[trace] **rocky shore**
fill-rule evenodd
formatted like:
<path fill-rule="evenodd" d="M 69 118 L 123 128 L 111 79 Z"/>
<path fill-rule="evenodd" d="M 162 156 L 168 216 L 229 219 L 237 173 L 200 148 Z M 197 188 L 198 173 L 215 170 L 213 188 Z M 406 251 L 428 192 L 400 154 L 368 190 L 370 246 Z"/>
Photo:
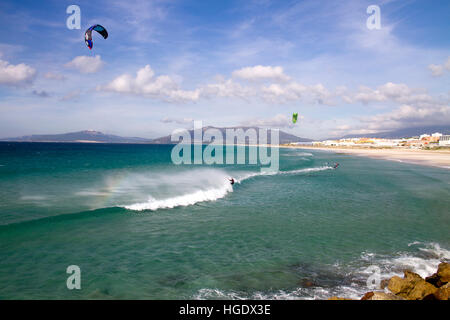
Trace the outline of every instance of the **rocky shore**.
<path fill-rule="evenodd" d="M 443 262 L 439 264 L 437 272 L 430 276 L 423 279 L 420 275 L 405 269 L 403 278 L 395 276 L 386 281 L 382 282 L 381 286 L 384 291 L 371 291 L 366 293 L 360 300 L 449 300 L 450 294 L 450 264 Z M 333 297 L 328 300 L 353 300 L 340 297 Z"/>

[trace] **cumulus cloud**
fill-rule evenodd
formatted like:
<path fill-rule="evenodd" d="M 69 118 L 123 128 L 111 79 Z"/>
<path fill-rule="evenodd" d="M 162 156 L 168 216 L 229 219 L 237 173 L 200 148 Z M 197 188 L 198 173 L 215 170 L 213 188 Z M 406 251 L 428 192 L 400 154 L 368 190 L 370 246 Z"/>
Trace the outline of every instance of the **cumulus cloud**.
<path fill-rule="evenodd" d="M 428 67 L 434 77 L 439 77 L 443 75 L 444 75 L 445 71 L 450 71 L 450 57 L 448 57 L 448 59 L 442 64 L 430 64 Z"/>
<path fill-rule="evenodd" d="M 227 79 L 219 75 L 214 82 L 205 84 L 191 90 L 184 90 L 180 89 L 178 84 L 172 77 L 165 75 L 156 76 L 150 65 L 147 65 L 137 71 L 136 75 L 124 74 L 118 76 L 105 85 L 97 87 L 97 90 L 136 95 L 169 101 L 186 102 L 195 102 L 202 98 L 214 99 L 215 98 L 237 98 L 249 101 L 252 99 L 260 99 L 270 103 L 279 103 L 294 102 L 303 99 L 308 102 L 320 104 L 332 104 L 332 98 L 337 95 L 331 92 L 321 84 L 311 85 L 305 85 L 292 81 L 286 81 L 290 78 L 285 75 L 281 67 L 265 67 L 261 66 L 244 68 L 233 72 L 234 78 Z M 245 84 L 238 82 L 235 78 L 251 80 L 263 79 L 277 80 L 263 84 L 255 82 L 245 83 Z M 283 80 L 282 84 L 278 80 Z"/>
<path fill-rule="evenodd" d="M 450 71 L 450 58 L 449 56 L 445 64 L 444 63 L 444 67 L 446 68 L 446 70 Z"/>
<path fill-rule="evenodd" d="M 103 67 L 104 63 L 101 59 L 101 55 L 98 55 L 94 57 L 84 56 L 78 56 L 76 57 L 71 61 L 65 64 L 66 67 L 75 69 L 84 74 L 95 73 L 97 72 Z"/>
<path fill-rule="evenodd" d="M 361 119 L 363 123 L 365 123 L 368 129 L 380 131 L 383 130 L 389 130 L 399 128 L 421 126 L 443 124 L 450 124 L 450 106 L 446 105 L 437 105 L 433 107 L 422 107 L 407 105 L 403 105 L 390 112 L 381 114 Z"/>
<path fill-rule="evenodd" d="M 416 105 L 420 104 L 429 106 L 434 104 L 435 100 L 422 89 L 413 89 L 404 84 L 398 84 L 389 82 L 383 85 L 382 85 L 375 89 L 363 86 L 360 86 L 359 90 L 355 93 L 350 95 L 346 94 L 344 99 L 349 103 L 360 102 L 366 104 L 373 102 L 381 102 L 392 101 L 401 104 L 409 104 Z"/>
<path fill-rule="evenodd" d="M 279 81 L 287 81 L 291 78 L 284 74 L 283 68 L 279 66 L 271 67 L 273 66 L 266 66 L 258 65 L 253 67 L 247 67 L 237 70 L 235 70 L 232 74 L 233 77 L 252 81 L 266 80 Z"/>
<path fill-rule="evenodd" d="M 285 85 L 277 84 L 271 84 L 262 88 L 262 93 L 263 99 L 269 102 L 278 102 L 283 103 L 295 101 L 302 99 L 309 102 L 321 104 L 333 104 L 332 98 L 334 94 L 331 92 L 321 84 L 311 85 L 306 85 L 295 82 L 291 82 Z"/>
<path fill-rule="evenodd" d="M 366 87 L 360 87 L 358 91 L 354 93 L 345 92 L 345 96 L 349 99 L 348 103 L 354 103 L 361 102 L 367 104 L 373 102 L 392 102 L 398 104 L 398 107 L 389 112 L 377 114 L 372 116 L 356 118 L 357 123 L 351 127 L 341 126 L 335 127 L 334 133 L 346 134 L 362 134 L 393 130 L 410 127 L 433 125 L 446 125 L 450 124 L 450 107 L 448 97 L 444 96 L 433 97 L 424 90 L 411 88 L 404 84 L 397 84 L 389 82 L 374 89 Z"/>
<path fill-rule="evenodd" d="M 355 90 L 350 90 L 343 85 L 331 90 L 320 83 L 313 85 L 307 85 L 291 80 L 282 82 L 272 81 L 267 83 L 249 82 L 244 83 L 236 81 L 236 77 L 255 79 L 259 77 L 251 77 L 251 71 L 257 70 L 261 71 L 259 78 L 269 78 L 270 71 L 274 68 L 260 69 L 253 67 L 244 68 L 233 72 L 234 78 L 227 79 L 221 76 L 217 77 L 214 82 L 202 85 L 192 90 L 183 90 L 173 78 L 167 75 L 161 75 L 157 76 L 150 66 L 147 65 L 137 71 L 135 75 L 121 74 L 105 85 L 96 88 L 100 91 L 106 91 L 125 94 L 138 95 L 150 98 L 173 102 L 195 102 L 203 98 L 211 99 L 220 98 L 236 98 L 248 101 L 261 100 L 266 103 L 294 103 L 302 101 L 309 104 L 324 105 L 336 105 L 340 102 L 351 104 L 390 103 L 400 105 L 409 105 L 416 108 L 433 108 L 442 103 L 436 98 L 429 95 L 425 89 L 417 88 L 411 88 L 405 84 L 388 82 L 375 88 L 361 86 Z M 283 75 L 281 68 L 274 74 Z M 279 77 L 273 76 L 274 79 L 282 79 Z"/>
<path fill-rule="evenodd" d="M 245 87 L 231 79 L 218 79 L 217 83 L 208 84 L 200 88 L 201 95 L 205 97 L 212 98 L 216 97 L 241 98 L 246 100 L 256 94 L 255 89 L 250 87 Z"/>
<path fill-rule="evenodd" d="M 127 74 L 123 74 L 117 77 L 105 86 L 101 86 L 97 88 L 99 90 L 120 93 L 140 95 L 152 97 L 170 101 L 195 101 L 199 99 L 200 94 L 200 90 L 187 91 L 179 89 L 177 83 L 170 77 L 166 75 L 163 75 L 155 77 L 154 72 L 148 64 L 146 66 L 138 70 L 135 76 Z"/>
<path fill-rule="evenodd" d="M 433 76 L 436 77 L 442 76 L 444 73 L 444 67 L 442 65 L 438 65 L 432 64 L 428 66 Z"/>
<path fill-rule="evenodd" d="M 6 61 L 0 59 L 0 84 L 18 86 L 29 84 L 33 81 L 36 75 L 36 70 L 28 65 L 21 63 L 22 64 L 13 65 Z"/>
<path fill-rule="evenodd" d="M 372 116 L 364 117 L 360 117 L 357 123 L 351 126 L 345 125 L 336 126 L 332 133 L 337 136 L 341 136 L 345 134 L 369 134 L 378 132 L 389 131 L 397 129 L 433 125 L 450 125 L 450 106 L 445 104 L 437 104 L 434 106 L 427 106 L 429 107 L 407 105 L 405 104 L 389 112 L 377 114 Z"/>

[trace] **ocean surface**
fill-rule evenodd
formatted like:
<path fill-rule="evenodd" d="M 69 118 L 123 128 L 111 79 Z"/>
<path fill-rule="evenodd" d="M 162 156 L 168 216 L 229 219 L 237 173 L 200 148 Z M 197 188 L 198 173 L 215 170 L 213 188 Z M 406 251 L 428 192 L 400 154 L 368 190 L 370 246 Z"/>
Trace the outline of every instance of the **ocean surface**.
<path fill-rule="evenodd" d="M 0 143 L 0 299 L 325 299 L 334 295 L 358 299 L 367 291 L 368 267 L 378 266 L 382 280 L 409 268 L 424 276 L 434 273 L 439 262 L 450 260 L 450 170 L 320 151 L 280 149 L 280 173 L 262 174 L 258 165 L 173 165 L 170 157 L 172 145 L 127 145 L 40 143 Z M 68 290 L 66 267 L 77 264 L 81 270 L 81 290 Z M 230 176 L 237 180 L 232 187 L 228 181 Z M 335 161 L 340 163 L 338 170 L 331 169 Z"/>

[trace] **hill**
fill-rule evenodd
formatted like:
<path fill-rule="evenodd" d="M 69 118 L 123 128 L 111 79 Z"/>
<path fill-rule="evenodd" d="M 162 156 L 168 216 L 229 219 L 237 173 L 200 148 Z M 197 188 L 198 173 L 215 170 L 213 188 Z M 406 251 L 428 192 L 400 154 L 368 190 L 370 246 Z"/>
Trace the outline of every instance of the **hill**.
<path fill-rule="evenodd" d="M 106 134 L 96 131 L 88 130 L 83 131 L 61 134 L 32 135 L 12 138 L 8 138 L 0 139 L 1 141 L 22 142 L 79 142 L 102 143 L 148 143 L 152 140 L 143 138 L 133 137 L 123 137 L 114 135 Z"/>
<path fill-rule="evenodd" d="M 23 142 L 58 142 L 73 143 L 77 142 L 90 143 L 140 143 L 163 144 L 175 144 L 178 142 L 172 142 L 170 134 L 156 139 L 148 139 L 136 137 L 123 137 L 90 130 L 76 132 L 60 134 L 32 135 L 17 137 L 0 139 L 0 141 Z M 310 139 L 298 137 L 280 130 L 279 133 L 279 140 L 280 144 L 295 142 L 309 142 L 313 141 Z M 259 128 L 253 127 L 230 127 L 226 128 L 208 127 L 203 128 L 203 132 L 209 129 L 216 129 L 220 131 L 225 140 L 226 129 L 231 129 L 236 130 L 241 129 L 245 132 L 249 129 L 255 129 L 258 134 L 259 132 Z M 271 133 L 269 128 L 268 131 L 268 143 L 271 144 Z M 194 140 L 194 130 L 189 130 L 193 142 Z M 246 141 L 248 144 L 248 137 Z"/>
<path fill-rule="evenodd" d="M 282 144 L 293 142 L 310 142 L 314 140 L 298 137 L 280 130 L 279 133 L 279 143 Z M 259 133 L 259 128 L 255 127 L 229 127 L 221 128 L 208 126 L 203 128 L 203 132 L 209 129 L 216 129 L 220 131 L 225 143 L 226 135 L 226 130 L 228 129 L 237 130 L 241 129 L 245 132 L 249 129 L 255 129 L 258 135 Z M 169 136 L 165 136 L 158 138 L 154 139 L 150 142 L 153 144 L 175 144 L 179 141 L 172 142 L 170 134 Z M 272 143 L 271 142 L 271 133 L 269 128 L 267 134 L 268 144 Z M 194 141 L 194 130 L 188 130 L 192 140 L 190 141 Z M 248 138 L 246 138 L 246 143 L 248 143 Z"/>

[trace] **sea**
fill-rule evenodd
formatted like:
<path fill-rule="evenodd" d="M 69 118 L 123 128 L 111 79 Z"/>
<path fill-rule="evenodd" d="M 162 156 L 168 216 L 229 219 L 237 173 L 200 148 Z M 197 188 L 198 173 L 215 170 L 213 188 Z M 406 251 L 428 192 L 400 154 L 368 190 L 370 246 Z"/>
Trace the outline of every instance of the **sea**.
<path fill-rule="evenodd" d="M 435 273 L 438 263 L 450 260 L 450 170 L 324 151 L 284 148 L 279 149 L 279 172 L 262 172 L 260 164 L 174 164 L 171 159 L 172 145 L 60 143 L 23 143 L 1 142 L 0 147 L 0 299 L 326 299 L 332 296 L 359 298 L 382 280 L 410 269 L 424 277 Z M 69 288 L 68 266 L 78 266 L 80 288 Z M 230 177 L 236 179 L 233 186 L 229 181 Z"/>

